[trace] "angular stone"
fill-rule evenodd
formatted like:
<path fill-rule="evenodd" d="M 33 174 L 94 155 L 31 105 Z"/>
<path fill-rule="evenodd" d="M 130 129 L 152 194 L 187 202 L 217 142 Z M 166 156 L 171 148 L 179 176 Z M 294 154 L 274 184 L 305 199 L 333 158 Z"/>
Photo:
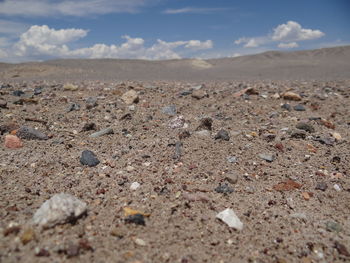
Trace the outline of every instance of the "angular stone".
<path fill-rule="evenodd" d="M 140 100 L 139 99 L 137 92 L 134 90 L 130 90 L 128 91 L 122 95 L 121 99 L 127 104 L 129 105 L 135 103 L 136 103 Z"/>
<path fill-rule="evenodd" d="M 94 133 L 89 136 L 89 137 L 94 138 L 95 138 L 105 135 L 112 134 L 114 133 L 113 128 L 109 127 L 109 128 L 104 129 L 100 131 Z"/>
<path fill-rule="evenodd" d="M 49 139 L 47 135 L 31 127 L 23 126 L 17 130 L 16 134 L 19 138 L 29 140 L 47 140 Z"/>
<path fill-rule="evenodd" d="M 292 92 L 288 91 L 290 92 L 286 92 L 282 94 L 282 98 L 288 100 L 298 101 L 302 100 L 302 98 L 299 94 Z"/>
<path fill-rule="evenodd" d="M 52 227 L 58 224 L 62 224 L 70 222 L 75 222 L 79 218 L 87 211 L 87 207 L 86 203 L 81 201 L 77 198 L 69 194 L 62 193 L 56 194 L 48 200 L 44 202 L 41 206 L 35 213 L 33 217 L 33 223 L 43 227 L 48 228 Z"/>
<path fill-rule="evenodd" d="M 315 132 L 315 128 L 310 124 L 303 122 L 299 122 L 296 126 L 297 129 L 303 130 L 307 132 L 311 133 Z"/>
<path fill-rule="evenodd" d="M 222 140 L 229 141 L 230 139 L 229 133 L 225 130 L 221 129 L 223 130 L 221 130 L 215 135 L 214 139 L 216 140 L 220 139 Z"/>
<path fill-rule="evenodd" d="M 273 154 L 269 154 L 261 153 L 262 154 L 258 154 L 259 158 L 260 158 L 268 162 L 271 162 L 275 160 L 276 158 Z"/>
<path fill-rule="evenodd" d="M 7 102 L 5 100 L 1 99 L 0 100 L 0 108 L 2 108 L 6 109 L 7 107 Z"/>
<path fill-rule="evenodd" d="M 232 209 L 227 208 L 227 209 L 224 210 L 216 215 L 216 217 L 224 222 L 230 227 L 240 231 L 241 230 L 243 229 L 243 224 Z"/>
<path fill-rule="evenodd" d="M 86 109 L 91 109 L 97 106 L 98 106 L 98 99 L 95 97 L 90 97 L 86 99 Z"/>
<path fill-rule="evenodd" d="M 163 107 L 162 110 L 163 113 L 171 116 L 175 116 L 177 112 L 176 107 L 175 105 L 171 105 L 169 106 Z"/>
<path fill-rule="evenodd" d="M 193 91 L 191 96 L 194 98 L 199 100 L 205 97 L 208 97 L 208 95 L 205 90 L 199 89 L 201 90 L 195 90 Z"/>
<path fill-rule="evenodd" d="M 5 147 L 11 149 L 15 149 L 23 147 L 23 144 L 21 140 L 17 136 L 13 135 L 6 135 L 5 138 L 5 144 L 4 142 Z"/>
<path fill-rule="evenodd" d="M 304 106 L 302 104 L 298 104 L 293 107 L 295 111 L 305 111 L 306 110 Z"/>
<path fill-rule="evenodd" d="M 80 160 L 80 163 L 84 165 L 88 165 L 89 167 L 93 167 L 98 165 L 100 162 L 97 158 L 95 154 L 92 151 L 88 150 L 84 150 L 82 153 Z"/>

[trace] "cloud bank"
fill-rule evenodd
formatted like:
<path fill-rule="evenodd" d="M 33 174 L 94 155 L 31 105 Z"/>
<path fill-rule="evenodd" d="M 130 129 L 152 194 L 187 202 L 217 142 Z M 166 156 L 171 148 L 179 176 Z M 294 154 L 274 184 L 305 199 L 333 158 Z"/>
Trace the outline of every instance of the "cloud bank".
<path fill-rule="evenodd" d="M 237 39 L 234 43 L 238 45 L 242 44 L 246 48 L 258 47 L 265 44 L 277 42 L 281 42 L 276 47 L 283 48 L 295 48 L 299 46 L 297 42 L 301 41 L 317 39 L 322 37 L 326 34 L 319 30 L 315 30 L 302 28 L 300 24 L 294 21 L 289 21 L 285 24 L 282 24 L 273 29 L 273 33 L 266 36 L 258 37 L 254 37 L 250 38 L 244 37 Z"/>
<path fill-rule="evenodd" d="M 18 41 L 14 45 L 7 49 L 0 49 L 0 59 L 8 61 L 38 60 L 56 58 L 118 58 L 141 59 L 180 59 L 182 53 L 198 51 L 199 50 L 211 49 L 214 43 L 210 40 L 203 41 L 195 40 L 168 42 L 158 39 L 154 44 L 149 47 L 145 46 L 145 41 L 141 38 L 133 38 L 127 35 L 121 37 L 126 41 L 120 45 L 112 45 L 98 44 L 88 47 L 73 49 L 69 48 L 69 43 L 71 43 L 85 37 L 88 33 L 88 30 L 71 28 L 57 30 L 44 25 L 40 26 L 34 25 L 21 35 Z"/>

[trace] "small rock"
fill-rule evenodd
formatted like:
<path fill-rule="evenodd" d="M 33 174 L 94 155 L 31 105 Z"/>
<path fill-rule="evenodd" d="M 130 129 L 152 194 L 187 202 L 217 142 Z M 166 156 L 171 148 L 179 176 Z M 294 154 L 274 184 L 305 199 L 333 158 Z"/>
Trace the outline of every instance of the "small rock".
<path fill-rule="evenodd" d="M 227 209 L 224 210 L 216 215 L 216 217 L 224 222 L 230 227 L 240 231 L 241 230 L 243 229 L 243 224 L 232 209 L 227 208 Z"/>
<path fill-rule="evenodd" d="M 291 138 L 300 139 L 304 139 L 306 138 L 306 134 L 305 131 L 292 131 L 290 136 Z"/>
<path fill-rule="evenodd" d="M 84 124 L 84 125 L 82 129 L 82 131 L 87 131 L 96 130 L 97 128 L 96 124 L 94 123 L 88 123 Z"/>
<path fill-rule="evenodd" d="M 220 184 L 219 186 L 215 188 L 215 191 L 218 193 L 229 194 L 233 192 L 234 192 L 233 188 L 232 188 L 227 184 Z"/>
<path fill-rule="evenodd" d="M 189 131 L 186 130 L 181 132 L 178 134 L 179 139 L 182 140 L 190 137 L 191 135 Z"/>
<path fill-rule="evenodd" d="M 86 109 L 91 109 L 97 106 L 98 106 L 98 101 L 97 103 L 98 99 L 95 97 L 90 97 L 86 99 Z"/>
<path fill-rule="evenodd" d="M 15 149 L 23 147 L 23 144 L 21 140 L 17 136 L 13 135 L 6 135 L 5 138 L 5 144 L 4 142 L 5 147 L 11 149 Z"/>
<path fill-rule="evenodd" d="M 193 90 L 191 89 L 189 90 L 185 90 L 180 92 L 179 95 L 180 96 L 187 96 L 192 94 Z"/>
<path fill-rule="evenodd" d="M 303 122 L 299 122 L 296 126 L 297 129 L 303 130 L 307 132 L 311 133 L 315 132 L 315 128 L 310 124 Z"/>
<path fill-rule="evenodd" d="M 25 94 L 23 91 L 19 90 L 16 90 L 12 92 L 13 97 L 14 96 L 18 96 L 19 97 Z"/>
<path fill-rule="evenodd" d="M 281 108 L 286 110 L 291 111 L 292 109 L 291 105 L 286 103 L 282 105 Z"/>
<path fill-rule="evenodd" d="M 25 245 L 34 239 L 35 239 L 35 233 L 33 229 L 31 228 L 27 228 L 29 229 L 26 229 L 23 233 L 20 238 L 23 245 Z"/>
<path fill-rule="evenodd" d="M 6 109 L 7 107 L 7 102 L 5 100 L 1 99 L 0 100 L 0 108 L 2 108 Z"/>
<path fill-rule="evenodd" d="M 134 240 L 135 244 L 139 245 L 140 246 L 146 246 L 146 242 L 143 240 L 139 238 L 135 238 Z"/>
<path fill-rule="evenodd" d="M 272 162 L 276 159 L 275 155 L 271 154 L 260 153 L 262 154 L 258 154 L 258 157 L 268 162 Z"/>
<path fill-rule="evenodd" d="M 31 127 L 23 126 L 17 130 L 16 134 L 19 138 L 29 140 L 48 140 L 48 136 L 45 134 Z"/>
<path fill-rule="evenodd" d="M 238 181 L 238 174 L 235 172 L 231 172 L 225 175 L 225 180 L 232 184 L 236 184 Z"/>
<path fill-rule="evenodd" d="M 225 130 L 221 130 L 215 135 L 214 139 L 216 140 L 220 139 L 222 140 L 229 141 L 230 139 L 229 133 Z"/>
<path fill-rule="evenodd" d="M 288 100 L 298 101 L 302 100 L 302 98 L 299 94 L 292 92 L 288 91 L 290 92 L 286 92 L 282 94 L 282 98 Z"/>
<path fill-rule="evenodd" d="M 318 137 L 314 137 L 314 140 L 320 142 L 322 144 L 328 145 L 330 146 L 334 145 L 335 141 L 336 140 L 332 137 L 322 137 L 316 136 Z"/>
<path fill-rule="evenodd" d="M 76 103 L 72 103 L 68 106 L 67 111 L 68 112 L 75 111 L 79 111 L 80 109 L 80 105 Z"/>
<path fill-rule="evenodd" d="M 341 190 L 340 186 L 338 184 L 334 184 L 333 188 L 338 192 L 342 191 Z"/>
<path fill-rule="evenodd" d="M 238 160 L 238 158 L 234 156 L 229 156 L 226 158 L 229 163 L 236 163 Z"/>
<path fill-rule="evenodd" d="M 68 258 L 70 258 L 75 257 L 79 255 L 80 249 L 79 245 L 71 243 L 67 246 L 65 253 L 66 252 Z"/>
<path fill-rule="evenodd" d="M 337 232 L 337 233 L 341 232 L 342 228 L 340 224 L 334 221 L 327 221 L 326 224 L 326 230 L 332 232 Z"/>
<path fill-rule="evenodd" d="M 193 91 L 191 96 L 196 99 L 199 100 L 205 97 L 208 97 L 208 95 L 205 90 L 199 89 L 200 90 L 195 90 Z"/>
<path fill-rule="evenodd" d="M 49 257 L 50 255 L 49 251 L 48 250 L 44 248 L 40 249 L 41 248 L 35 248 L 35 256 L 40 257 Z"/>
<path fill-rule="evenodd" d="M 14 123 L 8 123 L 0 125 L 0 132 L 2 136 L 3 134 L 11 132 L 15 130 L 19 129 L 20 126 L 18 124 Z"/>
<path fill-rule="evenodd" d="M 42 88 L 40 87 L 36 87 L 34 90 L 34 95 L 40 95 L 42 92 Z"/>
<path fill-rule="evenodd" d="M 129 105 L 134 103 L 138 103 L 139 99 L 137 92 L 134 90 L 130 90 L 128 91 L 122 95 L 121 99 L 127 104 Z"/>
<path fill-rule="evenodd" d="M 350 257 L 350 254 L 345 246 L 337 241 L 335 241 L 334 247 L 336 248 L 339 254 L 344 255 L 342 256 Z"/>
<path fill-rule="evenodd" d="M 171 116 L 175 116 L 177 114 L 177 110 L 175 105 L 172 105 L 164 107 L 163 106 L 162 111 L 163 113 L 168 115 Z"/>
<path fill-rule="evenodd" d="M 304 106 L 300 104 L 298 104 L 293 107 L 295 111 L 305 111 L 306 110 Z"/>
<path fill-rule="evenodd" d="M 71 84 L 66 84 L 63 86 L 64 90 L 74 91 L 78 90 L 78 86 Z"/>
<path fill-rule="evenodd" d="M 61 193 L 60 194 L 56 194 L 48 200 L 44 202 L 40 208 L 36 211 L 33 217 L 33 223 L 37 224 L 46 228 L 52 227 L 58 224 L 62 224 L 75 221 L 79 218 L 86 212 L 87 208 L 86 203 L 81 201 L 75 197 L 69 194 Z"/>
<path fill-rule="evenodd" d="M 133 214 L 135 215 L 131 215 L 125 218 L 125 223 L 131 223 L 139 225 L 141 225 L 145 226 L 145 222 L 144 217 L 142 214 Z"/>
<path fill-rule="evenodd" d="M 212 126 L 213 120 L 211 118 L 207 117 L 202 119 L 201 118 L 199 126 L 196 129 L 196 131 L 203 130 L 207 130 L 211 131 L 212 130 Z"/>
<path fill-rule="evenodd" d="M 140 183 L 136 182 L 133 182 L 130 186 L 130 190 L 136 191 L 134 190 L 136 190 L 141 186 Z"/>
<path fill-rule="evenodd" d="M 100 131 L 94 133 L 89 136 L 89 137 L 94 138 L 95 138 L 105 135 L 112 134 L 114 133 L 113 128 L 109 127 L 109 128 L 104 129 Z"/>
<path fill-rule="evenodd" d="M 203 130 L 199 131 L 196 131 L 195 134 L 201 137 L 210 137 L 211 134 L 210 133 L 208 130 Z"/>
<path fill-rule="evenodd" d="M 342 138 L 340 134 L 336 132 L 335 132 L 331 133 L 331 134 L 336 141 L 341 141 Z"/>
<path fill-rule="evenodd" d="M 98 165 L 100 162 L 97 158 L 95 154 L 92 151 L 88 150 L 84 150 L 82 153 L 80 160 L 80 163 L 84 165 L 89 165 L 87 166 L 92 167 Z"/>
<path fill-rule="evenodd" d="M 273 186 L 273 189 L 277 191 L 288 191 L 292 190 L 299 189 L 303 186 L 302 185 L 292 180 L 286 180 L 288 181 L 281 182 Z"/>
<path fill-rule="evenodd" d="M 182 150 L 181 151 L 182 146 L 182 142 L 181 141 L 177 141 L 175 144 L 175 153 L 173 157 L 173 159 L 176 159 L 177 160 L 181 158 Z"/>
<path fill-rule="evenodd" d="M 185 123 L 185 121 L 184 117 L 180 115 L 180 116 L 175 117 L 169 121 L 168 127 L 173 129 L 180 128 L 184 127 Z"/>
<path fill-rule="evenodd" d="M 315 188 L 317 190 L 325 191 L 328 187 L 326 183 L 324 182 L 321 182 L 317 183 L 317 184 Z"/>

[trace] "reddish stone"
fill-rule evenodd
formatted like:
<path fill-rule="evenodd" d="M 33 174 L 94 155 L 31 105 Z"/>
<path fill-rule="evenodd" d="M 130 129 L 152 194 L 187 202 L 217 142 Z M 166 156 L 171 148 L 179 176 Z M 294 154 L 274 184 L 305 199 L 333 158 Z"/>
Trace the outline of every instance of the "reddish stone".
<path fill-rule="evenodd" d="M 6 135 L 5 138 L 5 147 L 7 148 L 14 149 L 23 147 L 23 143 L 22 143 L 21 139 L 14 135 Z"/>

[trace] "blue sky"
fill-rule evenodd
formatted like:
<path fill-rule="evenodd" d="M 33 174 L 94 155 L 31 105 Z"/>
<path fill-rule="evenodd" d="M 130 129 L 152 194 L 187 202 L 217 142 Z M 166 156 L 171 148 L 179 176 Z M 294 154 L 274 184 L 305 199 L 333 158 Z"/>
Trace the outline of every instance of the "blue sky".
<path fill-rule="evenodd" d="M 104 58 L 173 59 L 187 57 L 205 58 L 228 57 L 258 53 L 270 50 L 302 50 L 350 44 L 350 0 L 296 0 L 292 1 L 274 0 L 247 0 L 243 1 L 225 0 L 62 0 L 0 0 L 0 61 L 15 62 L 61 58 Z"/>

